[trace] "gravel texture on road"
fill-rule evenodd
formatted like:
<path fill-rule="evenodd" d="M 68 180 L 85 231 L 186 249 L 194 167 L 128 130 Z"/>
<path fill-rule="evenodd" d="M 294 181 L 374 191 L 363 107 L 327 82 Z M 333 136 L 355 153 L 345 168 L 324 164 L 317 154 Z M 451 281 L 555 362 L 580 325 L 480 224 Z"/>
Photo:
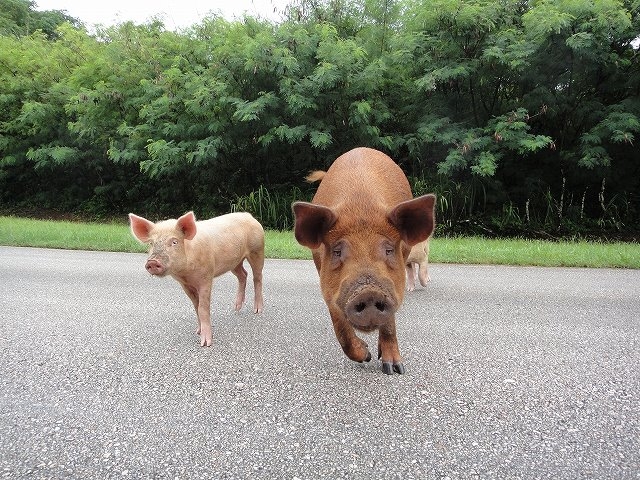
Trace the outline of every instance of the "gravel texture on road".
<path fill-rule="evenodd" d="M 152 278 L 144 270 L 145 255 L 0 247 L 0 475 L 7 478 L 304 479 L 326 478 L 371 479 L 639 479 L 640 473 L 640 271 L 445 265 L 431 265 L 429 285 L 407 294 L 398 316 L 398 338 L 406 369 L 405 375 L 384 375 L 377 360 L 363 365 L 348 361 L 337 344 L 312 261 L 267 260 L 265 268 L 265 313 L 251 314 L 253 291 L 249 280 L 246 305 L 238 314 L 232 310 L 236 280 L 230 273 L 215 280 L 212 303 L 213 347 L 201 348 L 195 335 L 196 319 L 191 303 L 175 280 Z M 375 356 L 377 335 L 363 335 Z"/>

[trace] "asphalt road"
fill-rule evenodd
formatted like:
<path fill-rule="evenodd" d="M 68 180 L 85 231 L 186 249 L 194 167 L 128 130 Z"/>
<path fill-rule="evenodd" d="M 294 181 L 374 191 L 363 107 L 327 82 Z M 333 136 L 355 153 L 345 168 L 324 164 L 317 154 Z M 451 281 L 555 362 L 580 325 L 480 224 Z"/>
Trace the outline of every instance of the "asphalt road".
<path fill-rule="evenodd" d="M 216 280 L 213 303 L 214 341 L 212 348 L 199 348 L 193 308 L 175 280 L 151 278 L 143 269 L 145 255 L 0 247 L 0 475 L 7 478 L 303 479 L 326 478 L 373 479 L 639 479 L 640 473 L 640 271 L 432 265 L 430 286 L 408 294 L 398 317 L 398 334 L 407 374 L 384 376 L 377 360 L 363 366 L 347 360 L 336 342 L 312 262 L 268 260 L 265 267 L 265 313 L 254 316 L 246 306 L 239 314 L 232 311 L 236 280 L 230 273 Z M 363 337 L 375 348 L 377 336 Z"/>

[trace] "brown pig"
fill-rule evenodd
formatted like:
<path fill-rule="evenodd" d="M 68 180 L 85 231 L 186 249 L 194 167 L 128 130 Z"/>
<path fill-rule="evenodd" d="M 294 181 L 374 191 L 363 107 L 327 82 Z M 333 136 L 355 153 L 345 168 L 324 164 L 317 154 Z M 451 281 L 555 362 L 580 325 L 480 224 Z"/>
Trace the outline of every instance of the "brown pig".
<path fill-rule="evenodd" d="M 387 374 L 405 372 L 397 341 L 395 315 L 404 298 L 405 284 L 405 265 L 411 246 L 427 239 L 434 229 L 434 195 L 426 195 L 413 199 L 409 183 L 399 166 L 384 153 L 368 148 L 357 148 L 340 156 L 326 172 L 314 172 L 306 179 L 321 182 L 312 202 L 295 202 L 292 206 L 295 217 L 295 237 L 299 243 L 311 249 L 314 262 L 319 274 L 322 294 L 329 310 L 336 336 L 346 356 L 357 362 L 369 361 L 371 357 L 367 344 L 355 334 L 355 330 L 370 332 L 378 329 L 378 356 L 382 361 L 382 371 Z"/>
<path fill-rule="evenodd" d="M 264 261 L 264 232 L 260 223 L 248 213 L 232 213 L 202 221 L 196 221 L 193 212 L 189 212 L 176 220 L 172 219 L 156 223 L 133 214 L 129 214 L 131 230 L 135 238 L 141 242 L 150 244 L 150 252 L 145 266 L 148 272 L 156 276 L 170 275 L 178 281 L 194 305 L 197 315 L 197 328 L 196 333 L 200 335 L 200 346 L 210 346 L 212 342 L 210 307 L 212 284 L 214 278 L 230 271 L 237 277 L 239 283 L 234 306 L 236 311 L 241 308 L 245 300 L 247 273 L 242 264 L 247 259 L 252 270 L 254 287 L 254 314 L 263 311 L 262 272 Z"/>
<path fill-rule="evenodd" d="M 415 288 L 415 274 L 414 265 L 418 265 L 418 278 L 421 285 L 425 288 L 430 279 L 428 272 L 429 239 L 417 244 L 412 247 L 406 262 L 407 282 L 407 291 L 413 291 Z"/>

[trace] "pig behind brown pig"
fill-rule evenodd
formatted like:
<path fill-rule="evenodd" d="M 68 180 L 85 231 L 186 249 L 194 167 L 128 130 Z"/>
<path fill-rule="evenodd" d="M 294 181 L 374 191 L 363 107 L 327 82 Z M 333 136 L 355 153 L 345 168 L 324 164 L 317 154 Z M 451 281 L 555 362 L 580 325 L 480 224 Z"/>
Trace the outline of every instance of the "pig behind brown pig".
<path fill-rule="evenodd" d="M 236 312 L 244 304 L 247 279 L 247 273 L 242 264 L 247 259 L 252 270 L 254 287 L 254 314 L 263 311 L 262 278 L 262 271 L 264 263 L 264 231 L 259 222 L 248 213 L 232 213 L 202 221 L 196 221 L 193 212 L 189 212 L 176 220 L 172 219 L 156 223 L 134 214 L 129 214 L 131 230 L 135 238 L 151 246 L 145 269 L 154 276 L 170 275 L 178 281 L 194 305 L 197 315 L 197 328 L 196 333 L 200 335 L 200 346 L 210 346 L 212 342 L 210 307 L 212 284 L 214 278 L 230 271 L 237 277 L 239 283 L 234 305 Z"/>
<path fill-rule="evenodd" d="M 397 342 L 395 313 L 403 301 L 405 288 L 405 265 L 411 246 L 427 239 L 434 229 L 434 195 L 426 195 L 413 199 L 409 183 L 399 166 L 389 157 L 381 152 L 367 148 L 355 148 L 336 159 L 327 172 L 314 172 L 308 177 L 309 181 L 321 181 L 311 203 L 295 202 L 292 206 L 295 217 L 295 235 L 298 242 L 312 250 L 313 259 L 319 274 L 321 291 L 329 310 L 336 336 L 347 357 L 358 362 L 370 361 L 371 357 L 367 344 L 355 334 L 355 330 L 367 332 L 378 330 L 378 356 L 382 361 L 382 371 L 387 374 L 405 372 Z"/>
<path fill-rule="evenodd" d="M 411 291 L 415 290 L 415 278 L 416 274 L 415 269 L 416 264 L 418 267 L 418 277 L 420 284 L 425 288 L 430 280 L 428 270 L 429 238 L 424 241 L 417 244 L 412 247 L 406 262 L 407 282 L 407 291 Z"/>

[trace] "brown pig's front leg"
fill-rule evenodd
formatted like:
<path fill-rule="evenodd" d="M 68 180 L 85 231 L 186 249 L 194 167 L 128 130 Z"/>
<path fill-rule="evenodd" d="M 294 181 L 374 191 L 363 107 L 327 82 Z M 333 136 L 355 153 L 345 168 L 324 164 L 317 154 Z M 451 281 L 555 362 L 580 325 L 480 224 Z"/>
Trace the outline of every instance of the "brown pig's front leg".
<path fill-rule="evenodd" d="M 330 307 L 329 309 L 336 337 L 340 344 L 346 356 L 352 360 L 358 362 L 367 362 L 371 360 L 371 354 L 368 349 L 368 345 L 356 335 L 353 327 L 345 318 L 340 309 Z"/>
<path fill-rule="evenodd" d="M 402 358 L 399 351 L 396 332 L 395 317 L 388 324 L 381 326 L 379 330 L 378 351 L 378 358 L 382 360 L 382 369 L 385 374 L 392 374 L 394 371 L 399 374 L 405 373 L 405 368 L 402 362 Z"/>

